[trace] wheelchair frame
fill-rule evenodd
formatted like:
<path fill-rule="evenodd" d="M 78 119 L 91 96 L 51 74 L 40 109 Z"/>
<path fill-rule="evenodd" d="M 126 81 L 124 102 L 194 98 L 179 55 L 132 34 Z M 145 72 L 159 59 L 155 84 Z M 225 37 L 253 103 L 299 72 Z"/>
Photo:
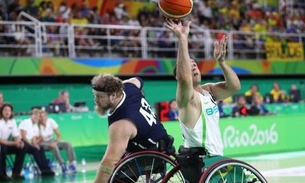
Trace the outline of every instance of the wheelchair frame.
<path fill-rule="evenodd" d="M 157 180 L 151 181 L 151 177 L 146 177 L 145 181 L 158 182 L 163 183 L 172 182 L 187 183 L 188 181 L 184 179 L 182 172 L 180 170 L 182 166 L 177 163 L 175 155 L 171 156 L 161 152 L 155 151 L 151 151 L 148 150 L 140 152 L 132 153 L 123 158 L 119 162 L 116 166 L 112 175 L 108 183 L 125 183 L 125 181 L 121 181 L 116 179 L 117 175 L 118 176 L 127 169 L 130 169 L 129 163 L 133 161 L 137 161 L 137 158 L 146 157 L 146 159 L 150 157 L 162 159 L 162 161 L 165 161 L 171 165 L 172 167 L 168 172 L 164 172 L 164 176 Z M 200 178 L 199 183 L 214 183 L 213 179 L 213 175 L 217 174 L 221 175 L 224 168 L 229 166 L 234 167 L 240 167 L 243 171 L 243 176 L 245 172 L 245 175 L 250 173 L 255 176 L 252 180 L 246 177 L 242 178 L 238 183 L 267 183 L 267 181 L 264 177 L 259 171 L 249 164 L 239 160 L 233 159 L 225 159 L 218 161 L 211 165 L 203 171 Z M 175 176 L 178 176 L 178 178 L 182 178 L 178 181 L 171 181 L 170 179 Z M 221 181 L 225 183 L 227 181 L 225 177 L 221 177 L 222 180 L 217 180 L 217 182 Z M 132 179 L 129 177 L 129 182 L 137 182 L 137 180 Z M 229 181 L 226 183 L 237 183 L 234 176 L 233 182 Z M 150 176 L 153 173 L 153 169 L 146 169 L 150 171 Z M 145 176 L 142 173 L 140 176 Z M 135 177 L 139 178 L 139 176 L 135 176 Z M 125 177 L 128 179 L 128 176 Z"/>
<path fill-rule="evenodd" d="M 171 156 L 161 152 L 155 151 L 145 150 L 147 151 L 143 151 L 129 154 L 121 160 L 119 161 L 114 170 L 110 179 L 109 178 L 109 183 L 116 183 L 137 182 L 138 179 L 144 180 L 146 182 L 149 180 L 153 179 L 152 183 L 153 182 L 161 182 L 170 170 L 178 166 L 177 162 Z M 185 183 L 182 173 L 179 170 L 175 172 L 180 180 L 181 183 Z M 154 163 L 157 163 L 156 167 Z"/>

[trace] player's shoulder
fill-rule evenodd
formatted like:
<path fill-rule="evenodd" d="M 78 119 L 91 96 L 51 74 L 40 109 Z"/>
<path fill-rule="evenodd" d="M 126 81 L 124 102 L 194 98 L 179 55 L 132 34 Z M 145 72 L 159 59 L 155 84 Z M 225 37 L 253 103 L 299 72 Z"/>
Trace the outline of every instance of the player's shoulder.
<path fill-rule="evenodd" d="M 134 123 L 131 121 L 127 119 L 120 119 L 114 122 L 110 125 L 109 130 L 117 132 L 120 131 L 133 131 L 133 128 L 136 128 Z"/>
<path fill-rule="evenodd" d="M 134 85 L 138 88 L 141 89 L 143 84 L 143 80 L 141 78 L 137 77 L 133 77 L 128 79 L 123 81 L 124 85 L 125 84 L 129 83 Z"/>
<path fill-rule="evenodd" d="M 201 84 L 201 88 L 206 91 L 209 92 L 211 92 L 211 88 L 213 84 L 214 83 L 207 83 L 202 85 Z"/>

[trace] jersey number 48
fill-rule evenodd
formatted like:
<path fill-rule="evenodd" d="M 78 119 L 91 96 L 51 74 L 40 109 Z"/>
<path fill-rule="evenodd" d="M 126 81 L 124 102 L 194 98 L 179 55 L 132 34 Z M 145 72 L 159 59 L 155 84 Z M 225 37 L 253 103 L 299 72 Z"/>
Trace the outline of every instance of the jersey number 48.
<path fill-rule="evenodd" d="M 151 127 L 152 125 L 157 123 L 156 118 L 156 117 L 147 101 L 146 102 L 145 98 L 142 98 L 141 101 L 141 105 L 142 105 L 139 111 L 143 116 L 146 120 Z"/>

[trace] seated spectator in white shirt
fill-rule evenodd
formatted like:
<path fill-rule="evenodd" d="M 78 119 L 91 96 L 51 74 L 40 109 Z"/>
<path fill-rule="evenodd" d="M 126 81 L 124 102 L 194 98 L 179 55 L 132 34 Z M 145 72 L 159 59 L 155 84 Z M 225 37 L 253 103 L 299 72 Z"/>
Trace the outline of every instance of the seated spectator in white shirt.
<path fill-rule="evenodd" d="M 46 150 L 52 150 L 57 160 L 61 166 L 62 170 L 64 174 L 68 172 L 65 162 L 62 157 L 60 153 L 61 148 L 62 149 L 66 150 L 68 159 L 69 159 L 69 170 L 72 174 L 76 172 L 76 159 L 74 150 L 71 144 L 71 143 L 64 141 L 61 140 L 61 136 L 58 125 L 54 119 L 50 118 L 48 118 L 47 112 L 43 111 L 40 111 L 39 128 L 40 141 L 40 145 Z M 54 134 L 56 135 L 56 139 L 54 139 Z"/>
<path fill-rule="evenodd" d="M 39 145 L 39 131 L 37 123 L 39 119 L 40 111 L 39 109 L 33 109 L 31 112 L 31 117 L 20 122 L 19 128 L 21 135 L 22 139 L 25 143 L 27 153 L 32 154 L 41 172 L 41 176 L 54 175 L 56 174 L 49 168 L 46 158 L 44 149 Z"/>
<path fill-rule="evenodd" d="M 13 108 L 11 104 L 7 103 L 2 103 L 1 107 L 0 108 L 0 181 L 8 181 L 12 179 L 23 179 L 24 177 L 20 175 L 21 173 L 22 168 L 26 151 L 25 150 L 24 142 L 21 139 L 18 130 L 16 122 L 13 115 Z M 9 178 L 6 172 L 6 158 L 8 154 L 16 154 L 12 172 L 12 176 L 10 177 Z M 13 140 L 10 140 L 10 137 L 13 137 Z"/>

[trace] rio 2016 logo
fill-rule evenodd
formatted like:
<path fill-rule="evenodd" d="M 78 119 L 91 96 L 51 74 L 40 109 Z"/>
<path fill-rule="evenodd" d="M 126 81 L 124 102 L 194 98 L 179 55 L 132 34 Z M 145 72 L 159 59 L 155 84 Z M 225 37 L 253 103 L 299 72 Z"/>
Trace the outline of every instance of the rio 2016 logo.
<path fill-rule="evenodd" d="M 230 148 L 243 146 L 245 147 L 249 146 L 253 146 L 267 144 L 276 144 L 278 141 L 278 133 L 275 128 L 276 128 L 276 124 L 274 122 L 270 127 L 269 129 L 259 129 L 255 124 L 251 124 L 247 130 L 242 130 L 242 131 L 237 129 L 233 126 L 229 126 L 225 129 L 224 134 L 224 146 L 226 147 L 230 147 Z"/>

